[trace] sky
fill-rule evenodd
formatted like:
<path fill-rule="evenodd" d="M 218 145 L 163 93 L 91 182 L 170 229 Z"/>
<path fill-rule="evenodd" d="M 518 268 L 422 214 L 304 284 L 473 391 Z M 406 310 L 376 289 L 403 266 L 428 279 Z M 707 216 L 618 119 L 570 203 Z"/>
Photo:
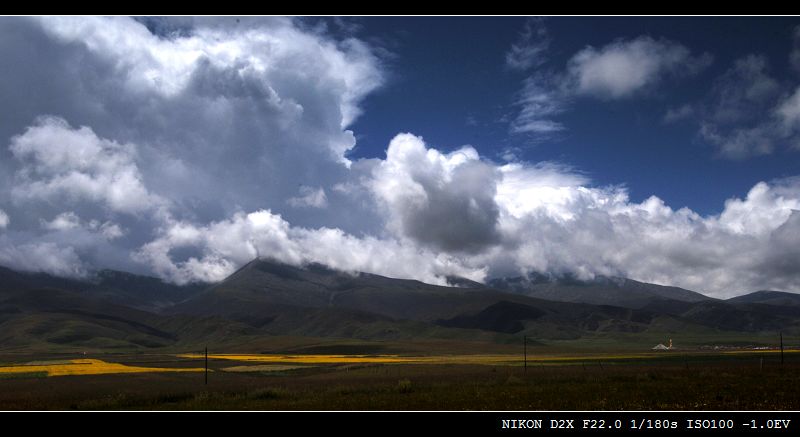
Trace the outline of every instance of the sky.
<path fill-rule="evenodd" d="M 717 297 L 729 297 L 761 289 L 800 290 L 800 18 L 619 17 L 1 17 L 0 30 L 0 266 L 81 278 L 105 267 L 152 275 L 177 283 L 221 280 L 257 255 L 297 265 L 316 261 L 340 269 L 446 284 L 448 275 L 478 280 L 532 273 L 617 276 L 692 289 Z"/>

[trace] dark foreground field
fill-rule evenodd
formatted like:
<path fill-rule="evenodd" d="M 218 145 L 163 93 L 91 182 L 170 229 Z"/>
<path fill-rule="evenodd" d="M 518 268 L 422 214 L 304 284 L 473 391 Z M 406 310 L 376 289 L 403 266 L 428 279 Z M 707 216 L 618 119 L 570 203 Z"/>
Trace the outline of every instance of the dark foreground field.
<path fill-rule="evenodd" d="M 406 364 L 328 365 L 265 373 L 210 372 L 207 386 L 202 373 L 148 373 L 47 377 L 28 375 L 0 378 L 0 410 L 67 409 L 72 410 L 383 410 L 800 410 L 800 364 L 793 359 L 782 365 L 776 355 L 768 355 L 762 363 L 758 355 L 730 356 L 673 356 L 657 359 L 572 361 L 568 364 L 548 363 L 531 363 L 526 370 L 519 366 L 443 364 Z M 101 359 L 142 366 L 202 366 L 202 362 L 179 361 L 167 356 L 128 357 L 118 356 Z M 227 360 L 211 360 L 210 368 L 218 369 L 238 364 Z"/>

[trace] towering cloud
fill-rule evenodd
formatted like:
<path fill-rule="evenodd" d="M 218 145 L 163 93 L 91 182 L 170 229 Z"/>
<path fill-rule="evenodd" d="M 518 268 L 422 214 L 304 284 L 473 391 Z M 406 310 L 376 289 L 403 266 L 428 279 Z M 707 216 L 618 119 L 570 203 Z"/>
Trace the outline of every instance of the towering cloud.
<path fill-rule="evenodd" d="M 490 276 L 541 272 L 619 275 L 726 295 L 757 288 L 800 289 L 797 243 L 799 233 L 800 185 L 796 179 L 767 180 L 754 186 L 744 199 L 729 199 L 720 214 L 704 216 L 685 208 L 675 210 L 654 196 L 640 202 L 631 200 L 625 187 L 597 186 L 586 176 L 563 164 L 523 162 L 512 158 L 502 165 L 480 155 L 476 147 L 435 148 L 411 132 L 399 134 L 387 144 L 385 157 L 355 160 L 349 153 L 357 140 L 348 128 L 362 111 L 362 100 L 384 82 L 384 66 L 368 44 L 353 38 L 338 39 L 294 19 L 178 19 L 138 21 L 127 18 L 5 18 L 0 27 L 0 94 L 5 102 L 0 111 L 0 265 L 77 277 L 104 266 L 155 274 L 176 282 L 221 279 L 257 255 L 295 264 L 318 262 L 337 268 L 443 283 L 449 274 L 482 281 Z M 678 66 L 696 60 L 682 45 L 645 37 L 584 50 L 574 56 L 555 92 L 532 79 L 521 97 L 522 114 L 515 125 L 520 132 L 555 132 L 563 127 L 552 118 L 563 110 L 559 98 L 589 95 L 607 98 L 626 98 L 678 72 Z M 780 94 L 771 116 L 782 135 L 797 130 L 796 93 Z M 534 36 L 542 33 L 533 25 L 508 62 L 523 68 L 537 66 Z"/>
<path fill-rule="evenodd" d="M 492 275 L 515 275 L 530 272 L 573 273 L 588 279 L 596 274 L 620 275 L 653 282 L 678 285 L 724 296 L 759 287 L 790 288 L 800 287 L 800 278 L 794 265 L 794 238 L 800 230 L 797 218 L 800 207 L 800 184 L 795 178 L 756 184 L 744 199 L 729 199 L 721 214 L 704 217 L 686 208 L 673 210 L 655 195 L 640 203 L 631 202 L 625 189 L 618 187 L 592 187 L 585 177 L 557 164 L 495 164 L 481 159 L 473 149 L 465 148 L 447 154 L 427 147 L 420 137 L 401 133 L 390 143 L 385 160 L 373 162 L 362 181 L 384 213 L 389 234 L 382 237 L 351 235 L 334 228 L 301 228 L 268 210 L 236 214 L 230 219 L 201 226 L 183 222 L 172 223 L 159 238 L 143 246 L 137 257 L 162 275 L 181 282 L 200 277 L 207 280 L 220 279 L 251 258 L 266 255 L 291 263 L 321 262 L 343 269 L 414 278 L 433 283 L 444 283 L 446 275 L 461 275 L 478 281 Z M 189 246 L 198 252 L 186 261 L 176 261 L 169 253 Z"/>
<path fill-rule="evenodd" d="M 496 226 L 498 217 L 498 210 L 494 200 L 499 173 L 494 167 L 481 161 L 476 150 L 470 147 L 465 147 L 447 154 L 426 147 L 421 138 L 408 134 L 400 134 L 393 139 L 388 147 L 386 159 L 375 168 L 369 186 L 379 203 L 385 206 L 390 229 L 398 236 L 412 239 L 422 246 L 429 246 L 451 252 L 477 252 L 497 242 Z"/>

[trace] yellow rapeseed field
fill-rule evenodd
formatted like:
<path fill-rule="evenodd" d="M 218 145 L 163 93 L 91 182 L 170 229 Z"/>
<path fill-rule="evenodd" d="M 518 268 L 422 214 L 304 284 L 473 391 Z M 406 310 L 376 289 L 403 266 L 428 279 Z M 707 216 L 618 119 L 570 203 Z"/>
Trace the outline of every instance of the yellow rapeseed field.
<path fill-rule="evenodd" d="M 218 359 L 244 362 L 275 363 L 322 364 L 351 364 L 364 363 L 387 364 L 478 364 L 497 365 L 517 363 L 521 358 L 517 355 L 470 355 L 424 356 L 374 355 L 289 355 L 267 354 L 215 354 L 207 357 L 211 359 Z M 190 359 L 202 359 L 205 355 L 197 354 L 182 354 L 178 357 Z"/>
<path fill-rule="evenodd" d="M 74 360 L 40 361 L 17 365 L 5 366 L 0 366 L 0 374 L 19 373 L 34 373 L 47 372 L 47 376 L 88 375 L 125 373 L 164 372 L 199 372 L 205 370 L 202 368 L 155 368 L 128 366 L 123 364 L 107 362 L 95 359 L 72 359 Z"/>
<path fill-rule="evenodd" d="M 257 365 L 241 366 L 227 367 L 220 370 L 228 372 L 277 372 L 307 368 L 315 366 L 280 365 L 270 364 L 264 365 Z"/>
<path fill-rule="evenodd" d="M 395 364 L 453 364 L 496 365 L 510 365 L 515 366 L 522 365 L 523 359 L 522 354 L 512 355 L 483 355 L 479 354 L 469 355 L 406 356 L 396 355 L 292 355 L 270 354 L 215 354 L 208 355 L 208 359 L 261 363 L 284 364 Z M 600 360 L 604 361 L 648 359 L 661 358 L 670 355 L 664 352 L 645 352 L 643 353 L 619 353 L 575 355 L 545 355 L 529 353 L 527 359 L 528 363 L 552 364 L 556 365 L 562 364 L 588 362 Z M 189 359 L 200 360 L 205 356 L 201 354 L 182 354 L 177 357 Z"/>

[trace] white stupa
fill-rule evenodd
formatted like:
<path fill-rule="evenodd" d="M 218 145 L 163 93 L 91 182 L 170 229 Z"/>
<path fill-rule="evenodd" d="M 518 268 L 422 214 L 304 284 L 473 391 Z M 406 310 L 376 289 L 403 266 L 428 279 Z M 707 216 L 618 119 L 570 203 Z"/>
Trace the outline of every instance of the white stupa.
<path fill-rule="evenodd" d="M 669 346 L 665 346 L 664 344 L 659 344 L 653 347 L 652 350 L 670 350 L 673 348 L 672 339 L 669 339 Z"/>

